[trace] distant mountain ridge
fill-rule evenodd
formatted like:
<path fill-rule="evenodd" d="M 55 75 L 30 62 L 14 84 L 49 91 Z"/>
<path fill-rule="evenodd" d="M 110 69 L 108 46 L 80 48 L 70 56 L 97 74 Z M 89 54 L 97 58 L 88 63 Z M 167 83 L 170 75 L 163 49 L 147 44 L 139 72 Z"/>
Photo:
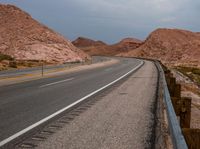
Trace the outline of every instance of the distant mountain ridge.
<path fill-rule="evenodd" d="M 41 24 L 35 20 L 27 13 L 23 11 L 15 6 L 11 5 L 6 5 L 0 4 L 0 53 L 8 55 L 17 60 L 41 60 L 46 61 L 52 63 L 59 63 L 79 61 L 84 61 L 90 57 L 82 51 L 77 48 L 68 40 L 64 38 L 64 37 L 45 26 Z"/>

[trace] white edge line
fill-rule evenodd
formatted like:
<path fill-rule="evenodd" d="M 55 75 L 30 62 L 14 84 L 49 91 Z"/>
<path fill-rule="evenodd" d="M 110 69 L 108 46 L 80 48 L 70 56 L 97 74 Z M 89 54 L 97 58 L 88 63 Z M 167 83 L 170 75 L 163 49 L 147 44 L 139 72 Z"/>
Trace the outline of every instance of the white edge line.
<path fill-rule="evenodd" d="M 41 88 L 46 87 L 57 84 L 61 83 L 72 80 L 75 78 L 70 78 L 68 79 L 67 79 L 55 82 L 43 85 L 38 88 Z"/>
<path fill-rule="evenodd" d="M 29 131 L 34 128 L 47 121 L 63 112 L 72 107 L 88 98 L 104 89 L 112 85 L 125 77 L 139 68 L 144 64 L 144 61 L 141 61 L 141 62 L 138 66 L 131 70 L 130 71 L 119 78 L 110 83 L 95 91 L 89 94 L 75 102 L 60 110 L 45 118 L 24 129 L 9 137 L 0 142 L 0 147 L 4 145 L 13 140 Z"/>

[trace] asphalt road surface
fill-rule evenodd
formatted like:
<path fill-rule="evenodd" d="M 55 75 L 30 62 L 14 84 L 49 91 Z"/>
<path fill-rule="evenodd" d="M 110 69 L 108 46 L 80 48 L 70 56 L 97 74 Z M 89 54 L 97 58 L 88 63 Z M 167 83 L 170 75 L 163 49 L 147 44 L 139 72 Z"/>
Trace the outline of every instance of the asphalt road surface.
<path fill-rule="evenodd" d="M 119 78 L 125 74 L 129 72 L 141 64 L 140 60 L 124 58 L 117 58 L 121 61 L 119 63 L 108 66 L 103 67 L 89 70 L 85 70 L 78 72 L 58 76 L 20 83 L 12 85 L 0 87 L 0 142 L 1 142 L 35 123 L 45 118 L 59 110 L 71 104 L 104 86 L 110 83 Z"/>
<path fill-rule="evenodd" d="M 42 141 L 38 141 L 36 145 L 38 149 L 77 149 L 144 149 L 153 148 L 154 138 L 154 134 L 153 130 L 154 126 L 154 114 L 152 109 L 154 109 L 155 97 L 157 82 L 157 72 L 156 68 L 153 63 L 146 61 L 144 66 L 130 76 L 127 80 L 111 89 L 106 93 L 102 95 L 92 98 L 95 102 L 95 98 L 98 100 L 92 106 L 77 116 L 71 121 L 63 126 L 61 129 L 51 136 L 46 139 Z"/>

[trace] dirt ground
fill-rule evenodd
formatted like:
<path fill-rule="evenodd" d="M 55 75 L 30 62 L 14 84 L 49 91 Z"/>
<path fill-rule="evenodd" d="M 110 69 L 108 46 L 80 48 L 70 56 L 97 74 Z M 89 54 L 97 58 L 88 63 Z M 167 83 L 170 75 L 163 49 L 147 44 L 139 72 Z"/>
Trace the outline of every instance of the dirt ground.
<path fill-rule="evenodd" d="M 172 71 L 172 72 L 178 83 L 180 83 L 182 88 L 181 89 L 181 96 L 184 97 L 190 97 L 192 98 L 191 113 L 191 128 L 200 128 L 200 88 L 192 81 L 186 76 L 179 72 L 175 70 Z"/>

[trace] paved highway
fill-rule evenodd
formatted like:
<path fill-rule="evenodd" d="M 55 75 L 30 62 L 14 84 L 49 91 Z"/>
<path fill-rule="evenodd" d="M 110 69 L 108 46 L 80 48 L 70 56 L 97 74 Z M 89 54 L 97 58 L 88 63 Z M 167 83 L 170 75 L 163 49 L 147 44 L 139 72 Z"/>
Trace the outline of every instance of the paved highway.
<path fill-rule="evenodd" d="M 0 145 L 13 138 L 21 131 L 30 126 L 44 119 L 58 111 L 64 108 L 94 92 L 109 84 L 114 81 L 118 79 L 122 76 L 130 72 L 140 65 L 142 64 L 140 60 L 124 58 L 117 58 L 121 61 L 116 64 L 110 66 L 106 66 L 99 68 L 87 70 L 82 71 L 54 77 L 41 79 L 7 86 L 0 87 Z"/>
<path fill-rule="evenodd" d="M 154 136 L 155 134 L 154 129 L 155 125 L 154 120 L 154 112 L 151 110 L 154 109 L 156 99 L 155 97 L 157 82 L 157 70 L 155 66 L 152 62 L 146 61 L 143 67 L 134 73 L 122 83 L 118 86 L 106 93 L 96 97 L 97 101 L 98 102 L 92 103 L 92 106 L 83 112 L 79 113 L 79 115 L 74 117 L 71 121 L 63 125 L 61 129 L 49 137 L 41 133 L 36 134 L 35 136 L 43 137 L 48 138 L 41 141 L 34 142 L 32 139 L 24 141 L 24 144 L 19 145 L 19 148 L 28 143 L 36 146 L 36 149 L 78 149 L 82 148 L 87 149 L 147 149 L 154 148 Z M 79 107 L 84 109 L 84 105 L 87 107 L 92 101 L 88 102 Z M 158 144 L 161 142 L 156 142 L 160 148 L 165 148 L 164 144 Z M 65 122 L 70 115 L 70 114 L 61 118 Z M 73 114 L 80 109 L 75 110 L 71 112 Z"/>

